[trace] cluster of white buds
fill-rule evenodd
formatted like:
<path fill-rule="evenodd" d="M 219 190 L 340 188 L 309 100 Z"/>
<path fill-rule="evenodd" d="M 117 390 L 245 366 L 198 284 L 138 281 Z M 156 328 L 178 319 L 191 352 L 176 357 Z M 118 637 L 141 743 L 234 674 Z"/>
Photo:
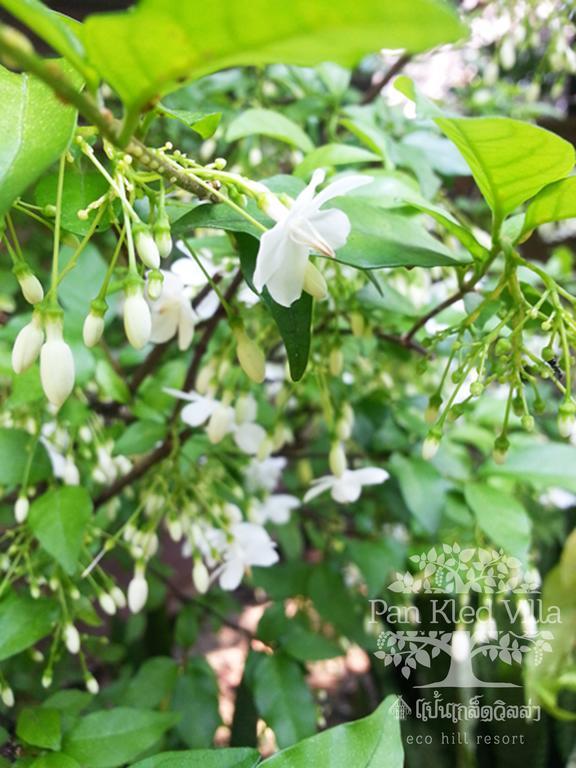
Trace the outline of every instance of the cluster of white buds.
<path fill-rule="evenodd" d="M 140 222 L 134 225 L 133 230 L 134 242 L 138 255 L 145 266 L 151 269 L 158 269 L 160 265 L 160 253 L 154 237 L 150 229 Z"/>
<path fill-rule="evenodd" d="M 251 339 L 247 335 L 241 325 L 233 329 L 237 344 L 236 351 L 238 360 L 244 372 L 250 379 L 256 383 L 262 383 L 265 378 L 265 374 L 266 360 L 263 352 L 257 344 Z"/>
<path fill-rule="evenodd" d="M 44 292 L 41 283 L 28 266 L 23 262 L 16 265 L 13 270 L 21 289 L 23 295 L 26 301 L 31 304 L 37 304 L 43 300 L 44 296 Z"/>
<path fill-rule="evenodd" d="M 140 349 L 146 345 L 150 339 L 152 331 L 152 322 L 150 308 L 144 297 L 143 292 L 142 284 L 139 278 L 135 279 L 129 277 L 126 286 L 124 309 L 124 328 L 129 342 L 135 349 Z"/>
<path fill-rule="evenodd" d="M 60 316 L 53 315 L 46 319 L 46 331 L 47 339 L 41 348 L 40 359 L 40 373 L 42 385 L 47 398 L 56 408 L 60 408 L 72 391 L 75 383 L 75 370 L 74 359 L 70 348 L 63 338 L 63 324 Z"/>

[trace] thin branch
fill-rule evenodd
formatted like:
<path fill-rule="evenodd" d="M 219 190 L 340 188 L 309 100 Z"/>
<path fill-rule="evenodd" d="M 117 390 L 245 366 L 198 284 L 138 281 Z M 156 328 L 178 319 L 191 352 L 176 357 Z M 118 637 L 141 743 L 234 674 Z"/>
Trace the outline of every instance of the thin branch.
<path fill-rule="evenodd" d="M 361 103 L 364 105 L 372 103 L 391 80 L 402 71 L 412 58 L 412 55 L 406 53 L 401 56 L 389 69 L 382 77 L 374 82 L 365 94 Z"/>

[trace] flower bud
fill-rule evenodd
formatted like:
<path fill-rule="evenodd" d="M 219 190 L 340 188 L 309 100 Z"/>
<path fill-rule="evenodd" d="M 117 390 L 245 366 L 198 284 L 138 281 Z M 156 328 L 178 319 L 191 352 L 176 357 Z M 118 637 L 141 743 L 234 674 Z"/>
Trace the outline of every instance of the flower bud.
<path fill-rule="evenodd" d="M 41 684 L 43 688 L 47 689 L 52 685 L 53 679 L 53 675 L 52 671 L 47 669 L 43 674 L 41 680 Z"/>
<path fill-rule="evenodd" d="M 28 499 L 24 496 L 20 496 L 17 500 L 14 507 L 14 515 L 15 519 L 18 524 L 22 524 L 27 518 L 30 504 Z"/>
<path fill-rule="evenodd" d="M 162 272 L 159 270 L 153 270 L 147 274 L 147 293 L 148 297 L 151 301 L 155 301 L 160 298 L 162 292 L 163 280 L 164 280 Z"/>
<path fill-rule="evenodd" d="M 321 301 L 327 298 L 328 294 L 328 290 L 326 281 L 324 277 L 315 265 L 308 261 L 305 272 L 304 279 L 303 290 L 314 298 Z"/>
<path fill-rule="evenodd" d="M 69 623 L 65 625 L 63 632 L 63 637 L 67 650 L 72 654 L 78 654 L 80 649 L 81 642 L 79 633 L 76 627 L 73 624 Z"/>
<path fill-rule="evenodd" d="M 127 293 L 124 306 L 124 324 L 125 332 L 129 342 L 134 348 L 139 349 L 145 346 L 150 339 L 152 328 L 151 313 L 148 305 L 143 296 L 141 285 L 132 284 L 127 287 Z"/>
<path fill-rule="evenodd" d="M 329 464 L 332 474 L 337 477 L 341 477 L 347 469 L 347 461 L 345 452 L 342 443 L 338 442 L 332 445 L 329 456 Z"/>
<path fill-rule="evenodd" d="M 99 693 L 100 687 L 95 677 L 89 674 L 85 679 L 85 685 L 88 692 L 94 695 L 96 695 Z"/>
<path fill-rule="evenodd" d="M 329 369 L 332 376 L 337 377 L 341 375 L 343 367 L 344 358 L 342 350 L 339 348 L 333 348 L 330 353 L 329 362 Z"/>
<path fill-rule="evenodd" d="M 509 441 L 505 435 L 502 434 L 497 437 L 495 441 L 493 450 L 492 457 L 495 463 L 501 465 L 505 463 L 510 444 Z"/>
<path fill-rule="evenodd" d="M 56 408 L 60 408 L 74 388 L 75 376 L 74 359 L 70 348 L 62 337 L 62 322 L 58 317 L 47 320 L 46 326 L 47 340 L 42 346 L 40 358 L 40 373 L 42 386 L 47 398 Z"/>
<path fill-rule="evenodd" d="M 123 592 L 119 587 L 115 585 L 110 589 L 110 594 L 115 604 L 118 609 L 122 609 L 126 607 L 126 598 Z"/>
<path fill-rule="evenodd" d="M 116 603 L 111 595 L 107 593 L 103 592 L 98 597 L 98 601 L 101 608 L 108 615 L 112 616 L 116 613 L 117 609 Z"/>
<path fill-rule="evenodd" d="M 133 230 L 135 247 L 140 258 L 144 265 L 151 269 L 158 269 L 160 265 L 160 254 L 157 245 L 150 229 L 144 225 L 140 224 L 134 226 Z"/>
<path fill-rule="evenodd" d="M 165 216 L 157 222 L 154 228 L 154 240 L 158 250 L 159 254 L 162 259 L 166 258 L 172 253 L 173 245 L 168 217 Z"/>
<path fill-rule="evenodd" d="M 242 331 L 236 332 L 237 346 L 236 351 L 238 360 L 244 372 L 250 379 L 256 383 L 262 383 L 265 378 L 265 357 L 262 351 L 255 342 L 251 339 Z"/>
<path fill-rule="evenodd" d="M 564 438 L 570 438 L 576 424 L 576 407 L 574 403 L 568 400 L 561 404 L 558 413 L 558 428 L 560 435 Z"/>
<path fill-rule="evenodd" d="M 213 412 L 209 420 L 206 432 L 211 443 L 216 444 L 218 443 L 227 435 L 230 430 L 231 421 L 230 408 L 220 403 Z"/>
<path fill-rule="evenodd" d="M 41 348 L 44 341 L 44 334 L 42 328 L 41 318 L 39 314 L 35 313 L 32 318 L 31 322 L 21 329 L 16 338 L 12 351 L 12 366 L 14 371 L 18 374 L 23 372 L 29 368 L 35 361 L 40 353 Z"/>
<path fill-rule="evenodd" d="M 424 441 L 422 447 L 422 457 L 426 460 L 431 460 L 436 454 L 438 450 L 440 443 L 440 439 L 441 435 L 436 430 L 432 430 L 428 435 Z"/>
<path fill-rule="evenodd" d="M 34 305 L 42 301 L 44 297 L 44 292 L 41 283 L 28 267 L 25 267 L 21 269 L 16 268 L 16 276 L 25 299 L 29 303 Z"/>
<path fill-rule="evenodd" d="M 15 702 L 14 694 L 12 690 L 8 685 L 4 685 L 0 691 L 0 697 L 5 706 L 9 708 L 13 707 Z"/>
<path fill-rule="evenodd" d="M 273 442 L 267 435 L 259 445 L 258 450 L 256 457 L 260 462 L 265 461 L 270 455 L 273 449 Z"/>
<path fill-rule="evenodd" d="M 87 347 L 91 348 L 97 345 L 102 337 L 105 325 L 103 315 L 93 308 L 90 311 L 86 317 L 83 326 L 83 337 L 84 343 Z"/>
<path fill-rule="evenodd" d="M 424 415 L 426 423 L 433 424 L 436 420 L 438 416 L 440 407 L 442 403 L 442 398 L 438 395 L 432 395 L 430 399 Z"/>
<path fill-rule="evenodd" d="M 144 607 L 148 598 L 148 584 L 145 577 L 144 572 L 141 566 L 137 566 L 135 572 L 134 576 L 130 582 L 128 588 L 128 605 L 131 612 L 136 613 L 140 612 Z"/>
<path fill-rule="evenodd" d="M 205 594 L 210 586 L 210 579 L 208 571 L 203 561 L 201 560 L 196 560 L 193 568 L 192 577 L 193 582 L 196 589 L 200 594 Z"/>
<path fill-rule="evenodd" d="M 359 337 L 363 336 L 365 329 L 365 322 L 363 316 L 359 313 L 355 312 L 350 315 L 350 321 L 352 332 L 355 337 Z"/>

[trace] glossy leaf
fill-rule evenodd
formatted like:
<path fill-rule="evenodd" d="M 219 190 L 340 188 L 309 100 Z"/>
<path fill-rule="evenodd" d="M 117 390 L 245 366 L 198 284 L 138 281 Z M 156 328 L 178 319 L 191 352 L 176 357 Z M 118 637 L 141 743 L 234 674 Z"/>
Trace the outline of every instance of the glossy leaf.
<path fill-rule="evenodd" d="M 160 104 L 156 110 L 162 115 L 174 119 L 189 127 L 203 139 L 207 139 L 214 135 L 220 123 L 222 115 L 220 112 L 214 112 L 206 113 L 177 109 L 172 109 Z"/>
<path fill-rule="evenodd" d="M 295 175 L 307 180 L 312 174 L 315 169 L 320 168 L 328 169 L 339 166 L 358 164 L 375 163 L 381 163 L 381 157 L 366 149 L 350 145 L 342 144 L 328 144 L 312 150 L 297 167 L 294 171 Z"/>
<path fill-rule="evenodd" d="M 14 592 L 0 602 L 0 662 L 28 648 L 50 633 L 56 613 L 55 606 L 51 601 L 42 599 L 35 600 L 30 597 Z"/>
<path fill-rule="evenodd" d="M 43 548 L 57 560 L 67 573 L 72 574 L 76 570 L 85 529 L 92 513 L 92 502 L 85 488 L 78 486 L 65 486 L 48 492 L 36 499 L 29 508 L 28 525 Z"/>
<path fill-rule="evenodd" d="M 188 748 L 203 748 L 211 745 L 216 730 L 220 723 L 220 717 L 218 707 L 218 686 L 212 669 L 204 658 L 191 658 L 177 680 L 172 701 L 171 709 L 179 715 L 179 722 L 176 726 L 181 740 Z"/>
<path fill-rule="evenodd" d="M 30 466 L 29 482 L 34 483 L 46 479 L 52 475 L 51 465 L 46 451 L 43 445 L 35 440 L 33 436 L 23 430 L 3 428 L 0 432 L 0 455 L 3 459 L 0 463 L 0 485 L 11 487 L 22 483 L 28 463 Z M 31 460 L 30 453 L 33 449 L 34 454 Z"/>
<path fill-rule="evenodd" d="M 175 0 L 142 0 L 135 10 L 125 13 L 95 14 L 85 21 L 84 39 L 90 61 L 130 107 L 140 107 L 177 86 L 181 81 L 235 65 L 255 65 L 280 61 L 286 64 L 314 65 L 327 60 L 349 66 L 355 64 L 366 54 L 384 48 L 405 48 L 414 52 L 459 39 L 465 32 L 455 13 L 444 3 L 437 0 L 411 0 L 410 4 L 370 1 L 352 4 L 345 0 L 295 0 L 289 4 L 278 3 L 273 0 L 253 0 L 248 4 L 239 0 L 213 0 L 199 11 L 196 5 Z"/>
<path fill-rule="evenodd" d="M 528 483 L 536 488 L 558 487 L 576 493 L 576 475 L 573 470 L 576 465 L 576 447 L 567 444 L 555 443 L 548 443 L 541 445 L 529 445 L 521 447 L 512 447 L 507 456 L 505 463 L 500 465 L 492 462 L 485 465 L 482 470 L 482 475 L 499 475 L 515 479 L 520 482 Z"/>
<path fill-rule="evenodd" d="M 97 212 L 92 210 L 86 219 L 78 218 L 78 211 L 85 209 L 91 203 L 109 191 L 109 184 L 102 175 L 96 171 L 80 172 L 73 167 L 67 167 L 64 180 L 61 222 L 64 229 L 75 234 L 84 235 L 89 231 Z M 43 177 L 36 187 L 34 195 L 36 204 L 43 206 L 56 204 L 58 177 L 57 172 Z M 101 231 L 109 227 L 110 223 L 109 210 L 103 214 L 96 231 Z"/>
<path fill-rule="evenodd" d="M 74 109 L 61 103 L 48 86 L 29 74 L 16 74 L 0 66 L 0 101 L 2 108 L 0 115 L 0 134 L 2 138 L 0 149 L 0 217 L 4 214 L 16 198 L 47 169 L 66 149 L 72 137 L 76 122 L 76 113 Z M 69 69 L 69 65 L 61 64 L 63 69 Z"/>
<path fill-rule="evenodd" d="M 436 468 L 429 462 L 417 457 L 405 457 L 399 454 L 394 454 L 389 463 L 391 471 L 399 483 L 405 503 L 424 530 L 433 534 L 437 529 L 445 502 L 447 487 L 446 483 Z"/>
<path fill-rule="evenodd" d="M 114 451 L 115 455 L 134 455 L 144 453 L 150 450 L 160 441 L 165 437 L 166 431 L 166 426 L 161 423 L 150 421 L 138 421 L 129 425 L 120 437 L 115 446 Z"/>
<path fill-rule="evenodd" d="M 257 708 L 260 715 L 274 731 L 278 744 L 282 747 L 290 745 L 314 733 L 316 715 L 314 702 L 299 664 L 281 653 L 263 657 L 257 665 L 254 680 L 254 694 Z"/>
<path fill-rule="evenodd" d="M 24 708 L 19 714 L 16 726 L 16 732 L 19 738 L 30 745 L 46 749 L 56 750 L 60 748 L 61 738 L 61 720 L 60 713 L 54 708 Z"/>
<path fill-rule="evenodd" d="M 173 713 L 163 713 L 146 710 L 119 707 L 103 711 L 93 712 L 84 717 L 65 737 L 63 751 L 76 760 L 85 768 L 114 768 L 132 760 L 155 744 L 165 732 L 177 722 L 178 716 Z"/>
<path fill-rule="evenodd" d="M 39 757 L 30 764 L 30 768 L 81 768 L 80 764 L 72 758 L 60 752 L 55 752 L 53 753 L 48 753 Z"/>
<path fill-rule="evenodd" d="M 304 152 L 311 152 L 314 146 L 311 140 L 299 125 L 281 113 L 267 109 L 255 108 L 247 110 L 240 115 L 230 124 L 226 133 L 226 139 L 231 142 L 254 135 L 263 135 L 284 142 L 300 149 Z"/>
<path fill-rule="evenodd" d="M 442 118 L 435 119 L 442 130 L 456 145 L 469 165 L 475 180 L 499 224 L 505 217 L 547 185 L 567 175 L 572 169 L 575 159 L 574 149 L 570 143 L 549 131 L 527 123 L 500 117 L 464 118 Z"/>
<path fill-rule="evenodd" d="M 479 526 L 483 531 L 495 544 L 516 557 L 525 558 L 530 545 L 532 523 L 524 507 L 518 499 L 486 483 L 470 483 L 465 486 L 465 497 L 467 503 L 474 513 Z"/>
<path fill-rule="evenodd" d="M 529 232 L 542 224 L 559 221 L 571 218 L 576 218 L 576 177 L 571 177 L 557 182 L 546 187 L 531 201 L 527 208 L 521 234 Z"/>
<path fill-rule="evenodd" d="M 260 756 L 257 750 L 249 748 L 234 748 L 228 749 L 197 750 L 161 753 L 132 765 L 131 768 L 254 768 L 260 762 Z"/>
<path fill-rule="evenodd" d="M 389 697 L 369 716 L 357 721 L 338 726 L 307 739 L 271 757 L 262 764 L 263 768 L 338 768 L 403 768 L 404 758 L 398 714 L 393 709 L 396 701 L 395 697 Z"/>

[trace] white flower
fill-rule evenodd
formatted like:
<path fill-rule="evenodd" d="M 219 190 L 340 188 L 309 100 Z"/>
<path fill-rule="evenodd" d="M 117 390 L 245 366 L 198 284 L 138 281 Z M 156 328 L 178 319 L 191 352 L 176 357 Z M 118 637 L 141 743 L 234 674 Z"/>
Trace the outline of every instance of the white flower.
<path fill-rule="evenodd" d="M 14 371 L 18 374 L 23 372 L 33 364 L 39 355 L 44 339 L 41 320 L 39 314 L 35 313 L 32 318 L 31 322 L 24 326 L 17 335 L 12 351 L 12 366 Z"/>
<path fill-rule="evenodd" d="M 58 319 L 49 319 L 46 324 L 47 340 L 41 348 L 40 363 L 40 374 L 43 389 L 49 401 L 58 409 L 63 404 L 73 390 L 75 379 L 75 368 L 73 356 L 69 346 L 62 338 L 62 322 Z"/>
<path fill-rule="evenodd" d="M 234 441 L 241 451 L 249 455 L 256 455 L 266 437 L 266 431 L 251 419 L 240 423 L 235 411 L 231 406 L 212 398 L 193 392 L 187 393 L 165 387 L 165 392 L 177 398 L 189 401 L 182 411 L 181 416 L 182 420 L 191 427 L 198 427 L 208 422 L 207 429 L 207 435 L 212 443 L 216 444 L 229 434 L 232 434 Z M 255 418 L 255 409 L 249 414 Z"/>
<path fill-rule="evenodd" d="M 152 330 L 150 340 L 155 343 L 163 343 L 177 335 L 178 339 L 178 346 L 181 351 L 187 350 L 192 341 L 195 325 L 197 318 L 192 308 L 189 295 L 182 280 L 178 275 L 162 271 L 163 279 L 161 292 L 158 299 L 150 301 L 152 324 Z"/>
<path fill-rule="evenodd" d="M 137 566 L 135 572 L 134 576 L 130 582 L 128 588 L 127 596 L 129 609 L 133 613 L 139 613 L 144 607 L 148 598 L 148 584 L 142 569 Z"/>
<path fill-rule="evenodd" d="M 289 522 L 291 512 L 300 506 L 300 500 L 294 496 L 286 494 L 278 494 L 269 496 L 265 501 L 253 500 L 250 511 L 250 517 L 253 522 L 263 525 L 269 522 L 279 525 L 283 525 Z"/>
<path fill-rule="evenodd" d="M 152 331 L 152 323 L 150 309 L 144 297 L 140 286 L 130 286 L 127 290 L 127 294 L 124 305 L 124 324 L 126 335 L 130 344 L 137 349 L 141 349 L 150 340 Z"/>
<path fill-rule="evenodd" d="M 240 584 L 245 569 L 251 566 L 269 566 L 277 562 L 279 558 L 274 543 L 264 528 L 253 523 L 240 522 L 233 525 L 231 529 L 232 541 L 228 543 L 224 555 L 224 561 L 215 574 L 219 576 L 219 583 L 222 589 L 233 590 Z"/>
<path fill-rule="evenodd" d="M 245 473 L 245 480 L 247 490 L 252 492 L 260 490 L 271 492 L 277 487 L 283 471 L 288 461 L 283 457 L 271 457 L 261 461 L 257 459 L 253 459 L 246 468 Z"/>
<path fill-rule="evenodd" d="M 79 652 L 81 643 L 79 633 L 76 627 L 73 624 L 69 623 L 64 626 L 63 633 L 63 637 L 67 650 L 72 654 L 76 654 Z"/>
<path fill-rule="evenodd" d="M 304 502 L 307 502 L 324 492 L 330 489 L 332 498 L 339 503 L 352 503 L 358 500 L 361 494 L 363 486 L 381 484 L 390 476 L 384 469 L 372 467 L 355 470 L 345 470 L 341 476 L 326 475 L 313 481 L 312 486 L 304 496 Z"/>
<path fill-rule="evenodd" d="M 313 251 L 333 258 L 336 250 L 345 244 L 350 232 L 350 223 L 346 213 L 336 209 L 320 210 L 324 203 L 372 181 L 369 177 L 355 175 L 343 178 L 331 184 L 315 196 L 316 187 L 324 181 L 325 171 L 316 170 L 310 183 L 295 200 L 291 208 L 279 205 L 270 206 L 268 210 L 278 223 L 261 236 L 253 282 L 259 292 L 266 286 L 271 296 L 278 304 L 288 307 L 301 296 L 305 283 L 309 254 Z"/>

